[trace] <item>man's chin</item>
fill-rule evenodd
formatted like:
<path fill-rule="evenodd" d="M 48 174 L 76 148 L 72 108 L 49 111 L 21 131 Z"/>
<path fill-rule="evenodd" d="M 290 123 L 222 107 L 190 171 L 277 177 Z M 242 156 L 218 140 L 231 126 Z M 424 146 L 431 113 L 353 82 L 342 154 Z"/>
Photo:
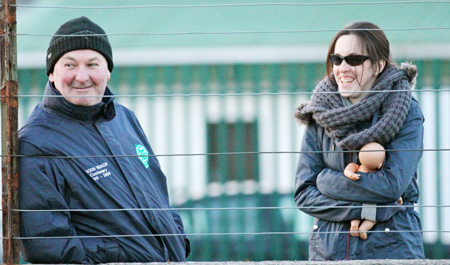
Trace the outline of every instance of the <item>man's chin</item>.
<path fill-rule="evenodd" d="M 102 100 L 89 100 L 86 98 L 77 98 L 73 97 L 71 98 L 66 98 L 66 100 L 75 105 L 80 106 L 90 106 L 98 104 Z"/>

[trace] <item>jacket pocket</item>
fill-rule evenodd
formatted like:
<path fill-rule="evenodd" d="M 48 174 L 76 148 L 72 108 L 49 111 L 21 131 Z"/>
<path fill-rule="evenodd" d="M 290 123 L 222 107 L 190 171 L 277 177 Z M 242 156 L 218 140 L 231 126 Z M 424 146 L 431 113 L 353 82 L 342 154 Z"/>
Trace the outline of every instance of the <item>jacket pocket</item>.
<path fill-rule="evenodd" d="M 114 262 L 119 262 L 119 247 L 118 243 L 109 241 L 107 240 L 103 240 L 103 247 L 100 247 L 99 250 L 104 252 L 103 255 L 104 258 L 103 259 L 105 263 Z"/>
<path fill-rule="evenodd" d="M 401 240 L 399 233 L 395 232 L 389 232 L 392 231 L 398 230 L 394 217 L 384 222 L 377 222 L 373 228 L 368 232 L 368 240 L 359 240 L 360 244 L 359 243 L 360 250 L 357 252 L 366 258 L 383 258 L 388 253 L 392 253 L 392 251 L 396 250 L 398 245 Z M 373 233 L 369 232 L 373 231 Z"/>
<path fill-rule="evenodd" d="M 310 236 L 310 243 L 309 260 L 334 260 L 337 252 L 337 246 L 339 239 L 339 233 L 329 233 L 335 231 L 337 231 L 335 225 L 337 224 L 330 222 L 315 218 L 312 232 Z"/>
<path fill-rule="evenodd" d="M 118 243 L 108 239 L 88 238 L 81 238 L 87 257 L 95 263 L 99 263 L 118 262 L 119 260 L 119 245 Z"/>

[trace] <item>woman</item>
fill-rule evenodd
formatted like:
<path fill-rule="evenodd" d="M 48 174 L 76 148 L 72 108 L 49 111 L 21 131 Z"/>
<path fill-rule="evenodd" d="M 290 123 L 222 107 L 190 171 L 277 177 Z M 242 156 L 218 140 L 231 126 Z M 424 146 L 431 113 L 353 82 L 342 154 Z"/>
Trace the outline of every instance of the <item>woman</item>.
<path fill-rule="evenodd" d="M 417 102 L 412 96 L 410 91 L 414 84 L 417 73 L 416 67 L 410 64 L 403 64 L 398 68 L 390 57 L 389 42 L 378 26 L 368 22 L 356 22 L 339 31 L 332 41 L 328 53 L 326 66 L 328 75 L 318 84 L 310 101 L 300 106 L 294 116 L 301 122 L 307 124 L 302 144 L 296 178 L 295 201 L 302 211 L 316 218 L 310 238 L 309 260 L 380 259 L 424 259 L 420 218 L 411 206 L 418 202 L 417 167 L 423 152 L 406 150 L 419 150 L 423 148 L 423 115 Z M 387 151 L 385 164 L 379 171 L 368 173 L 360 173 L 360 180 L 354 181 L 344 176 L 344 169 L 350 163 L 357 163 L 357 150 L 369 142 L 381 143 Z M 350 221 L 355 219 L 377 221 L 376 225 L 368 232 L 368 238 L 364 240 L 357 236 L 349 235 Z M 397 205 L 397 201 L 402 196 L 403 202 L 402 206 Z M 389 205 L 393 207 L 374 207 L 378 205 Z"/>

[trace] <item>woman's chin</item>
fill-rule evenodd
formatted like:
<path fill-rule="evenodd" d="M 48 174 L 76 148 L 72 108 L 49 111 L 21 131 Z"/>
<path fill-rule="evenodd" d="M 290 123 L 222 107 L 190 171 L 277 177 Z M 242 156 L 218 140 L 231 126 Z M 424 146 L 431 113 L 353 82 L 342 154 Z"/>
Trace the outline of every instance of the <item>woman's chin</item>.
<path fill-rule="evenodd" d="M 339 90 L 339 93 L 342 97 L 349 98 L 353 96 L 354 96 L 354 92 L 350 91 L 347 91 Z"/>

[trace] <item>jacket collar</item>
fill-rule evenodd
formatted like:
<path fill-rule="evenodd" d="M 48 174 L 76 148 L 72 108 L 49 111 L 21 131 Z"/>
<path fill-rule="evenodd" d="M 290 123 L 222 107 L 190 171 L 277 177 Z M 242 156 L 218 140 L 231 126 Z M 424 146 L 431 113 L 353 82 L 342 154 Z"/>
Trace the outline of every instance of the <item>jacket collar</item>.
<path fill-rule="evenodd" d="M 44 107 L 49 108 L 49 109 L 62 115 L 82 121 L 95 121 L 103 118 L 107 120 L 111 120 L 115 117 L 114 96 L 108 87 L 106 87 L 105 93 L 103 98 L 101 102 L 95 105 L 89 106 L 84 106 L 76 105 L 66 100 L 65 98 L 61 97 L 61 93 L 55 88 L 53 83 L 49 81 L 46 86 L 44 95 L 43 103 Z"/>

